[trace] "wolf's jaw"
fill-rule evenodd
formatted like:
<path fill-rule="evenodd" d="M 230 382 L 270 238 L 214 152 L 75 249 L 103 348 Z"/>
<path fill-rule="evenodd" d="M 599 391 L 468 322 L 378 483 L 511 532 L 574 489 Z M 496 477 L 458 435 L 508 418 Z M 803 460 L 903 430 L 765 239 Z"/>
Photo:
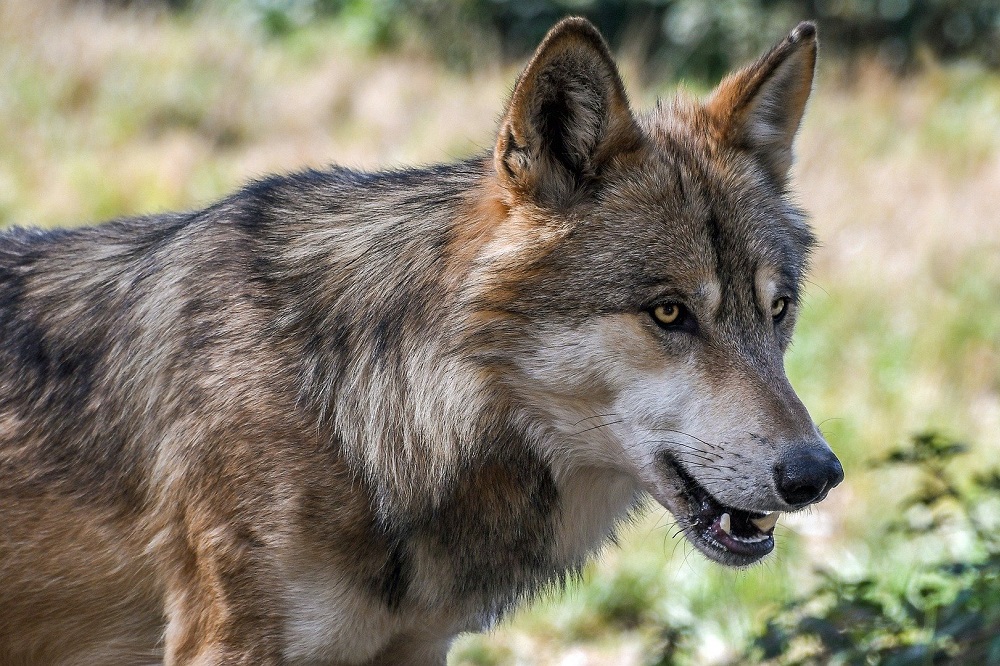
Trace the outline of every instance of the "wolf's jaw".
<path fill-rule="evenodd" d="M 706 494 L 700 503 L 701 509 L 693 518 L 690 526 L 686 531 L 687 536 L 704 552 L 713 559 L 722 563 L 735 566 L 746 566 L 762 558 L 774 549 L 773 525 L 765 531 L 756 525 L 767 516 L 724 506 Z"/>
<path fill-rule="evenodd" d="M 773 532 L 779 514 L 775 512 L 769 513 L 752 512 L 725 505 L 717 500 L 673 459 L 668 456 L 663 458 L 663 462 L 678 479 L 681 503 L 688 506 L 680 507 L 665 506 L 675 514 L 683 528 L 684 534 L 700 551 L 713 560 L 726 565 L 739 567 L 750 565 L 769 554 L 775 547 Z"/>

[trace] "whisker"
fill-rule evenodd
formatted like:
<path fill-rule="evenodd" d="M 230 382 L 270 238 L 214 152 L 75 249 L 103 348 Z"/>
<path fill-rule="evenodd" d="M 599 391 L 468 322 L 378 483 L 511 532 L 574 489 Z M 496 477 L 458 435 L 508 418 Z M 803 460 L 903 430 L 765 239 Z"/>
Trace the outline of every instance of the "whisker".
<path fill-rule="evenodd" d="M 715 449 L 719 447 L 686 432 L 673 429 L 662 428 L 658 429 L 651 429 L 655 431 L 666 432 L 671 432 L 686 436 L 697 441 L 710 448 Z"/>
<path fill-rule="evenodd" d="M 727 466 L 715 466 L 709 465 L 696 461 L 684 461 L 686 469 L 690 471 L 698 470 L 698 478 L 709 478 L 722 479 L 730 481 L 738 476 L 738 472 L 735 468 Z M 658 464 L 654 461 L 643 465 L 639 469 L 646 470 Z M 717 472 L 717 476 L 704 476 L 702 470 L 713 472 Z M 728 472 L 733 474 L 729 476 L 725 475 Z"/>
<path fill-rule="evenodd" d="M 710 458 L 695 452 L 680 451 L 676 451 L 671 453 L 676 457 L 680 458 L 693 456 L 704 461 L 700 463 L 692 462 L 690 458 L 684 458 L 686 465 L 690 465 L 696 467 L 702 467 L 718 469 L 727 469 L 735 473 L 739 471 L 735 465 L 719 463 L 720 458 Z M 673 440 L 647 440 L 641 444 L 659 443 L 674 444 Z M 644 465 L 644 467 L 649 467 L 658 463 L 654 460 Z"/>
<path fill-rule="evenodd" d="M 584 422 L 597 418 L 608 418 L 613 417 L 618 415 L 614 413 L 610 414 L 598 414 L 591 416 L 586 417 L 572 424 L 574 427 Z"/>
<path fill-rule="evenodd" d="M 578 436 L 594 430 L 612 425 L 616 425 L 624 422 L 623 420 L 611 421 L 613 422 L 599 424 L 585 429 L 575 433 L 571 436 Z"/>
<path fill-rule="evenodd" d="M 683 451 L 675 452 L 674 455 L 679 457 L 681 456 L 697 458 L 713 464 L 717 459 L 706 456 L 697 452 Z M 644 442 L 644 444 L 649 443 L 673 443 L 665 440 L 655 440 L 648 442 Z"/>
<path fill-rule="evenodd" d="M 830 293 L 821 285 L 807 278 L 803 280 L 805 284 L 820 290 L 829 298 Z"/>

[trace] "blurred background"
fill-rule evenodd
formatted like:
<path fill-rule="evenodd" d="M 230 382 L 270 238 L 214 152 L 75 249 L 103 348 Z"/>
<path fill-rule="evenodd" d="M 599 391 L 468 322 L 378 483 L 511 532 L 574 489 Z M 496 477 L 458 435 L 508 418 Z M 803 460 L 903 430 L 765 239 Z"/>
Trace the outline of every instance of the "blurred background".
<path fill-rule="evenodd" d="M 512 616 L 487 635 L 461 637 L 451 654 L 451 664 L 879 664 L 1000 663 L 1000 455 L 1000 4 L 992 0 L 466 0 L 448 3 L 425 0 L 284 0 L 93 2 L 0 0 L 0 223 L 54 226 L 205 205 L 255 176 L 334 162 L 367 169 L 452 160 L 492 147 L 495 124 L 519 68 L 548 27 L 565 14 L 584 14 L 599 24 L 618 55 L 636 107 L 647 107 L 681 86 L 705 94 L 720 76 L 779 40 L 802 18 L 819 21 L 822 63 L 800 138 L 795 176 L 796 197 L 811 214 L 820 240 L 804 311 L 787 363 L 791 380 L 847 468 L 847 479 L 821 506 L 779 522 L 777 552 L 765 564 L 734 572 L 709 564 L 674 533 L 670 516 L 653 507 L 571 585 Z"/>

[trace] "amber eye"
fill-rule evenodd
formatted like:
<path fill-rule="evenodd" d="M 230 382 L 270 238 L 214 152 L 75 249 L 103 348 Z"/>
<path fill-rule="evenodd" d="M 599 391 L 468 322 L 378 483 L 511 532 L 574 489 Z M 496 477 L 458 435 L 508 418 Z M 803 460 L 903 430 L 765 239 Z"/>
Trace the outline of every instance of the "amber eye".
<path fill-rule="evenodd" d="M 781 297 L 774 300 L 771 305 L 771 316 L 776 321 L 780 321 L 788 311 L 789 299 L 785 297 Z"/>
<path fill-rule="evenodd" d="M 682 322 L 683 318 L 684 310 L 682 305 L 675 303 L 668 303 L 654 306 L 652 314 L 657 323 L 666 326 L 676 325 Z"/>

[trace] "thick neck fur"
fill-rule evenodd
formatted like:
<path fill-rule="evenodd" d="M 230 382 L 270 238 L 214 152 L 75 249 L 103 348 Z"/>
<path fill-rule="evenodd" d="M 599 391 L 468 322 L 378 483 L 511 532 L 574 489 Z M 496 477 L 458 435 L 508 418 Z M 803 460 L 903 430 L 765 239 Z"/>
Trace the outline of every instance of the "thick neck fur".
<path fill-rule="evenodd" d="M 299 360 L 299 401 L 314 410 L 318 428 L 327 433 L 374 490 L 376 511 L 387 528 L 405 533 L 417 544 L 413 572 L 447 561 L 460 596 L 496 602 L 480 610 L 493 617 L 515 599 L 579 566 L 588 552 L 601 543 L 634 501 L 634 490 L 616 478 L 610 507 L 601 506 L 588 519 L 566 505 L 593 502 L 594 470 L 582 470 L 586 485 L 545 457 L 543 440 L 553 437 L 529 406 L 518 404 L 501 378 L 506 369 L 497 365 L 506 331 L 489 311 L 488 275 L 510 260 L 487 217 L 506 212 L 490 195 L 491 160 L 478 158 L 457 165 L 420 171 L 369 175 L 342 171 L 305 174 L 251 186 L 254 204 L 233 212 L 254 243 L 255 270 L 272 285 L 275 339 Z M 440 593 L 429 580 L 425 586 L 415 579 L 410 586 L 429 603 Z"/>
<path fill-rule="evenodd" d="M 474 161 L 456 166 L 387 174 L 360 174 L 347 171 L 312 173 L 259 183 L 250 190 L 255 196 L 235 214 L 246 223 L 261 279 L 272 283 L 275 337 L 299 358 L 300 401 L 315 409 L 320 426 L 331 429 L 350 460 L 381 486 L 382 499 L 407 505 L 438 487 L 473 446 L 483 409 L 481 380 L 460 349 L 464 325 L 460 291 L 450 270 L 447 252 L 453 221 L 480 174 Z"/>
<path fill-rule="evenodd" d="M 288 495 L 281 482 L 295 457 L 317 461 L 307 474 L 320 489 L 346 482 L 370 516 L 349 522 L 367 525 L 370 552 L 379 553 L 370 587 L 389 609 L 408 604 L 427 609 L 455 606 L 456 615 L 486 621 L 581 563 L 633 504 L 634 488 L 620 479 L 608 479 L 593 470 L 575 470 L 552 457 L 554 434 L 524 400 L 513 397 L 504 347 L 519 336 L 515 315 L 490 311 L 494 275 L 514 263 L 520 230 L 491 185 L 492 161 L 488 156 L 449 166 L 395 173 L 363 174 L 338 169 L 266 179 L 201 212 L 115 222 L 58 233 L 15 231 L 0 236 L 0 327 L 9 342 L 0 359 L 0 411 L 39 424 L 39 446 L 28 451 L 24 479 L 9 481 L 26 492 L 53 478 L 82 503 L 101 504 L 128 518 L 158 503 L 178 507 L 201 480 L 214 489 L 219 473 L 246 485 L 247 502 Z M 220 469 L 217 453 L 243 444 L 258 457 L 246 469 Z M 308 512 L 309 520 L 346 521 L 336 499 L 324 499 Z M 358 544 L 332 541 L 322 547 L 356 549 Z M 492 225 L 503 222 L 507 239 Z"/>

